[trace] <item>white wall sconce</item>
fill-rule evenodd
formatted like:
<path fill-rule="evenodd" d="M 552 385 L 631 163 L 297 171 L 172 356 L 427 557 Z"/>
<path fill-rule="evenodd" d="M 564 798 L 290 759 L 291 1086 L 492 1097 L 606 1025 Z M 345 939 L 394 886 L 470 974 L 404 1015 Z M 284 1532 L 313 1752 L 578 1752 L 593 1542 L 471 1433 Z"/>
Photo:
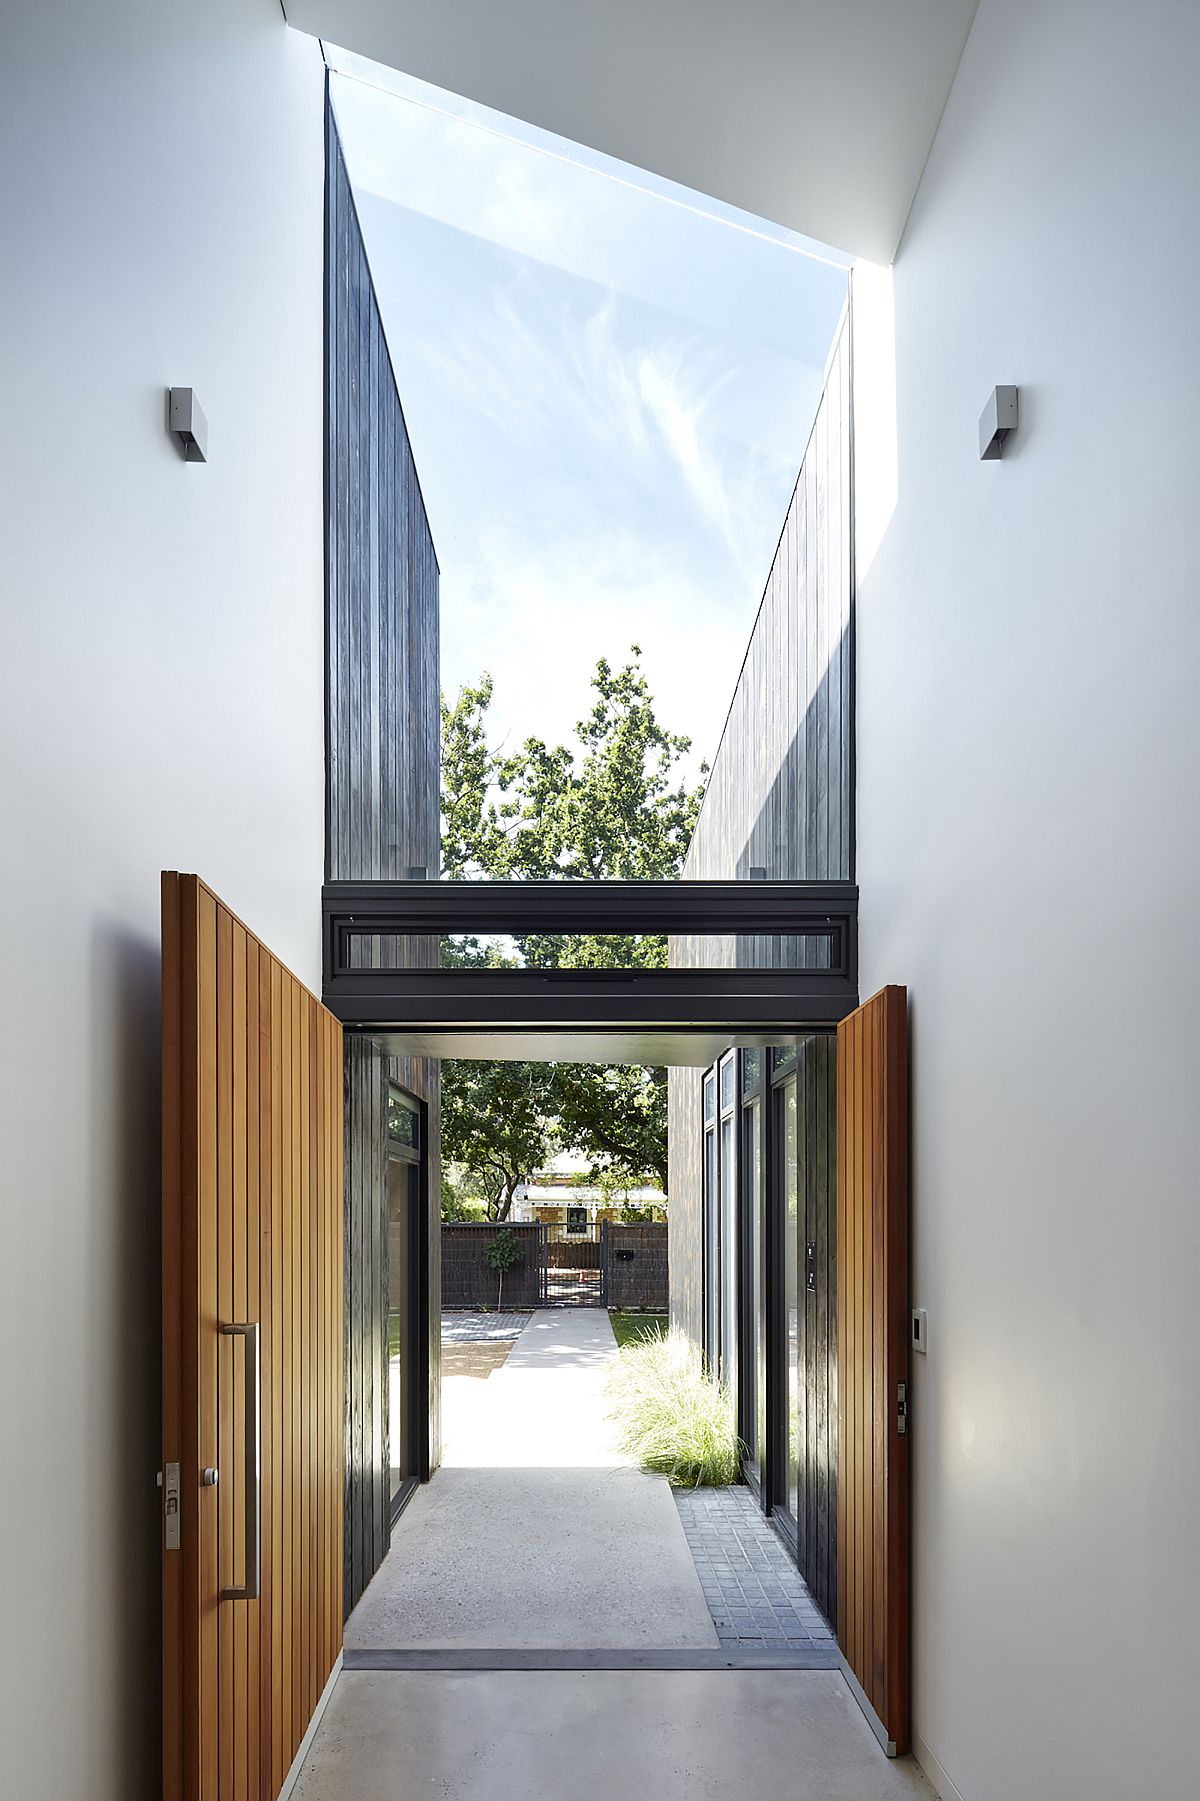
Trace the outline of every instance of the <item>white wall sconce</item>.
<path fill-rule="evenodd" d="M 207 461 L 207 420 L 191 388 L 173 387 L 168 390 L 168 418 L 169 428 L 177 443 L 184 461 L 203 463 Z"/>
<path fill-rule="evenodd" d="M 1011 431 L 1015 430 L 1018 422 L 1018 388 L 1014 385 L 1000 385 L 994 389 L 980 417 L 979 428 L 980 460 L 995 460 L 1001 457 L 1004 443 Z"/>

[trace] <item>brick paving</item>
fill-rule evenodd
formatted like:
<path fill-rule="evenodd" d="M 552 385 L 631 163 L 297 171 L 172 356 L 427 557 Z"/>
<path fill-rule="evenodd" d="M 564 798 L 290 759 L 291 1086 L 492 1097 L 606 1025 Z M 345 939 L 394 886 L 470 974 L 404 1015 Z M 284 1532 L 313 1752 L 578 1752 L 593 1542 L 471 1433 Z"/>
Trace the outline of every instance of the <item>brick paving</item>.
<path fill-rule="evenodd" d="M 750 1650 L 829 1650 L 834 1637 L 782 1542 L 762 1514 L 748 1486 L 739 1485 L 727 1488 L 675 1489 L 673 1493 L 720 1644 Z"/>

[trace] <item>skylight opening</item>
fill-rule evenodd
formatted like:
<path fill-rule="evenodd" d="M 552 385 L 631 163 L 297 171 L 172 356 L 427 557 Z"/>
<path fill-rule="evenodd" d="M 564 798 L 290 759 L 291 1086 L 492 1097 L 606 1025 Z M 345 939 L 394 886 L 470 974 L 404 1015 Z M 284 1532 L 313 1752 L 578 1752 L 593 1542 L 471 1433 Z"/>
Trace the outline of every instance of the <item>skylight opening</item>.
<path fill-rule="evenodd" d="M 663 725 L 693 738 L 690 774 L 714 751 L 820 397 L 824 367 L 847 299 L 848 260 L 785 229 L 328 45 L 333 104 L 441 568 L 442 686 L 450 696 L 488 671 L 494 679 L 491 728 L 508 742 L 565 742 L 591 705 L 590 678 L 599 657 L 621 667 L 635 643 Z"/>

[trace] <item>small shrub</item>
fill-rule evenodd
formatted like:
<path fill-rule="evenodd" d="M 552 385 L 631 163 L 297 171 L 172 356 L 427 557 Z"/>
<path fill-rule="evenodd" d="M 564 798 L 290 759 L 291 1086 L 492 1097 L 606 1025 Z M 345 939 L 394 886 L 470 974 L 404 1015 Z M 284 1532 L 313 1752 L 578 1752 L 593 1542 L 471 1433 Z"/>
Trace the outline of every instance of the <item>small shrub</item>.
<path fill-rule="evenodd" d="M 497 1311 L 502 1310 L 503 1275 L 506 1271 L 524 1260 L 524 1251 L 517 1234 L 507 1229 L 502 1231 L 488 1243 L 483 1252 L 484 1263 L 498 1274 L 498 1292 Z"/>
<path fill-rule="evenodd" d="M 664 1337 L 629 1345 L 619 1351 L 608 1388 L 621 1447 L 647 1472 L 666 1474 L 673 1486 L 725 1486 L 740 1480 L 743 1448 L 737 1435 L 728 1391 L 695 1368 L 689 1341 L 676 1329 Z"/>

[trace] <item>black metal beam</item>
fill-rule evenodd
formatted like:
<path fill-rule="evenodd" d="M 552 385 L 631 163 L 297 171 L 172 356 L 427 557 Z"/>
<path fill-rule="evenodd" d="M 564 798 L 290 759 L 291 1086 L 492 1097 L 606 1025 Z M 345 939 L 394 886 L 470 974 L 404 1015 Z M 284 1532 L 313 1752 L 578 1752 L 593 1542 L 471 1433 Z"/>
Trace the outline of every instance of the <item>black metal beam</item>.
<path fill-rule="evenodd" d="M 705 1026 L 717 1019 L 748 1027 L 785 1018 L 804 1023 L 829 1023 L 845 1016 L 853 991 L 842 971 L 681 969 L 643 971 L 366 969 L 346 971 L 326 986 L 326 1004 L 344 1023 L 381 1028 L 397 1023 L 397 1002 L 404 1002 L 403 1020 L 436 1025 L 606 1024 L 616 1026 L 629 1022 Z"/>
<path fill-rule="evenodd" d="M 322 893 L 325 917 L 353 918 L 357 930 L 391 934 L 430 932 L 553 933 L 685 933 L 703 935 L 815 934 L 857 916 L 858 889 L 853 883 L 745 881 L 418 881 L 351 881 L 327 883 Z"/>
<path fill-rule="evenodd" d="M 847 883 L 694 882 L 417 882 L 331 882 L 323 893 L 324 1002 L 349 1030 L 380 1036 L 391 1033 L 610 1030 L 761 1034 L 833 1025 L 857 1006 L 857 888 Z M 437 968 L 438 940 L 442 934 L 483 933 L 651 933 L 750 938 L 816 939 L 824 944 L 824 967 L 696 967 L 661 969 Z M 381 940 L 409 939 L 408 953 L 425 966 L 388 967 Z"/>

